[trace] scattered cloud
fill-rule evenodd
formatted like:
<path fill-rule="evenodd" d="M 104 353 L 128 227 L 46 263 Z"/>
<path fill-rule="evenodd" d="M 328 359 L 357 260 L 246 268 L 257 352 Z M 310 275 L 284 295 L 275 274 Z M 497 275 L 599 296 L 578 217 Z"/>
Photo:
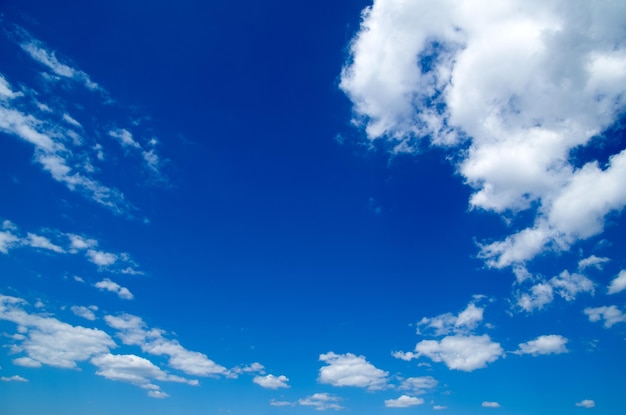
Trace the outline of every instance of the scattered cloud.
<path fill-rule="evenodd" d="M 295 405 L 291 402 L 285 401 L 278 401 L 274 399 L 273 398 L 270 402 L 271 407 L 272 406 L 283 407 L 287 406 L 291 406 Z"/>
<path fill-rule="evenodd" d="M 602 269 L 603 265 L 609 261 L 609 258 L 604 257 L 600 257 L 592 255 L 579 261 L 578 266 L 579 270 L 583 270 L 587 268 L 592 267 L 599 269 Z"/>
<path fill-rule="evenodd" d="M 28 357 L 22 357 L 14 359 L 13 358 L 13 363 L 18 366 L 33 368 L 38 368 L 42 366 L 41 362 L 40 362 Z"/>
<path fill-rule="evenodd" d="M 27 243 L 30 247 L 48 250 L 58 253 L 65 253 L 64 249 L 59 246 L 52 243 L 48 238 L 30 233 L 27 233 Z"/>
<path fill-rule="evenodd" d="M 425 402 L 422 398 L 418 398 L 405 395 L 403 395 L 396 399 L 389 399 L 384 401 L 385 407 L 392 408 L 403 408 L 421 405 Z"/>
<path fill-rule="evenodd" d="M 7 382 L 28 382 L 28 380 L 18 375 L 14 375 L 9 377 L 4 376 L 0 377 L 0 381 Z"/>
<path fill-rule="evenodd" d="M 582 401 L 575 404 L 578 407 L 589 408 L 593 408 L 595 407 L 595 403 L 593 400 L 585 399 L 586 400 L 582 400 Z"/>
<path fill-rule="evenodd" d="M 55 367 L 72 369 L 77 367 L 77 362 L 85 361 L 96 355 L 107 352 L 116 345 L 108 334 L 98 329 L 70 325 L 55 318 L 26 312 L 23 308 L 26 304 L 24 300 L 14 297 L 0 295 L 0 319 L 10 321 L 18 325 L 22 331 L 23 339 L 13 346 L 12 350 L 17 353 L 26 353 L 26 358 L 18 362 L 30 367 L 36 367 L 36 362 Z"/>
<path fill-rule="evenodd" d="M 605 306 L 593 308 L 587 308 L 583 311 L 588 317 L 590 322 L 596 322 L 604 320 L 604 327 L 609 328 L 616 324 L 626 322 L 626 314 L 614 305 L 609 306 Z"/>
<path fill-rule="evenodd" d="M 123 287 L 109 279 L 106 278 L 101 281 L 94 284 L 95 287 L 101 290 L 109 291 L 117 294 L 121 299 L 130 300 L 134 298 L 133 294 L 125 287 Z"/>
<path fill-rule="evenodd" d="M 69 309 L 76 315 L 85 319 L 92 321 L 96 320 L 96 315 L 95 317 L 94 311 L 95 311 L 99 310 L 97 306 L 91 306 L 87 307 L 83 306 L 73 306 Z"/>
<path fill-rule="evenodd" d="M 284 375 L 276 376 L 270 374 L 264 376 L 258 375 L 253 378 L 253 382 L 264 388 L 268 389 L 272 389 L 289 388 L 289 385 L 286 383 L 290 380 Z"/>
<path fill-rule="evenodd" d="M 170 367 L 180 370 L 188 375 L 197 376 L 226 376 L 230 375 L 227 369 L 209 359 L 203 353 L 187 350 L 175 340 L 170 340 L 163 336 L 167 333 L 161 330 L 148 328 L 141 318 L 130 314 L 124 314 L 117 316 L 108 315 L 104 317 L 107 324 L 118 331 L 118 336 L 125 345 L 136 345 L 140 347 L 143 352 L 158 356 L 169 356 L 168 363 Z"/>
<path fill-rule="evenodd" d="M 482 402 L 481 406 L 487 408 L 498 408 L 502 406 L 497 402 L 483 401 L 485 402 Z"/>
<path fill-rule="evenodd" d="M 519 354 L 530 354 L 534 356 L 541 355 L 556 354 L 567 353 L 566 343 L 569 341 L 565 337 L 558 335 L 544 335 L 538 337 L 535 339 L 519 345 L 519 350 L 514 353 Z"/>
<path fill-rule="evenodd" d="M 486 10 L 481 0 L 447 0 L 433 4 L 427 1 L 398 2 L 377 0 L 363 12 L 361 27 L 350 46 L 350 56 L 341 74 L 340 87 L 353 103 L 355 125 L 364 128 L 369 141 L 384 141 L 392 153 L 417 152 L 425 141 L 453 152 L 458 171 L 474 192 L 469 200 L 471 209 L 489 211 L 501 215 L 510 222 L 510 236 L 480 245 L 480 256 L 489 267 L 500 268 L 522 264 L 546 252 L 568 250 L 575 242 L 603 233 L 607 214 L 621 211 L 626 204 L 626 188 L 619 185 L 626 174 L 626 150 L 614 152 L 605 164 L 593 159 L 581 164 L 573 154 L 572 149 L 590 147 L 603 140 L 602 132 L 616 121 L 626 107 L 626 52 L 620 20 L 612 17 L 626 13 L 626 5 L 619 3 L 562 3 L 558 8 L 549 3 L 531 3 L 520 0 Z M 534 220 L 529 227 L 525 221 L 516 222 L 517 213 L 527 211 Z"/>
<path fill-rule="evenodd" d="M 608 288 L 608 294 L 615 294 L 620 292 L 626 289 L 626 270 L 622 270 L 615 279 L 612 280 Z"/>
<path fill-rule="evenodd" d="M 431 330 L 436 336 L 454 333 L 464 333 L 469 332 L 477 327 L 482 322 L 484 309 L 476 306 L 474 303 L 470 303 L 465 310 L 456 315 L 451 313 L 447 313 L 431 318 L 424 317 L 417 325 L 418 326 L 417 333 L 421 335 L 421 328 Z"/>
<path fill-rule="evenodd" d="M 118 256 L 114 254 L 102 251 L 98 251 L 93 249 L 89 249 L 86 253 L 88 260 L 98 266 L 105 267 L 115 264 L 118 260 Z"/>
<path fill-rule="evenodd" d="M 439 405 L 434 405 L 433 408 L 433 410 L 443 410 L 447 409 L 447 406 Z"/>
<path fill-rule="evenodd" d="M 325 384 L 330 384 L 334 386 L 349 386 L 365 388 L 369 390 L 379 390 L 387 387 L 387 380 L 388 372 L 382 370 L 377 368 L 366 360 L 364 356 L 357 356 L 351 353 L 341 354 L 337 354 L 332 352 L 320 355 L 319 360 L 328 364 L 327 366 L 323 366 L 319 371 L 318 382 Z"/>
<path fill-rule="evenodd" d="M 416 394 L 422 394 L 434 388 L 438 385 L 438 381 L 431 376 L 425 376 L 421 377 L 411 377 L 403 380 L 398 388 L 401 390 L 409 390 Z"/>
<path fill-rule="evenodd" d="M 521 291 L 517 291 L 517 306 L 522 309 L 528 312 L 541 309 L 554 300 L 555 294 L 567 301 L 573 301 L 579 294 L 586 293 L 593 294 L 595 291 L 595 284 L 588 278 L 581 274 L 576 273 L 570 274 L 566 269 L 558 275 L 548 280 L 537 283 L 531 287 L 529 291 L 525 292 Z"/>
<path fill-rule="evenodd" d="M 316 393 L 312 395 L 302 399 L 298 399 L 298 404 L 302 406 L 309 406 L 319 411 L 327 410 L 329 409 L 340 410 L 344 408 L 339 404 L 340 398 L 326 393 Z"/>
<path fill-rule="evenodd" d="M 496 361 L 500 357 L 504 356 L 504 352 L 499 343 L 493 342 L 488 335 L 477 336 L 475 335 L 456 335 L 443 337 L 440 341 L 434 340 L 424 340 L 418 343 L 415 348 L 414 358 L 425 356 L 436 362 L 444 362 L 449 369 L 459 370 L 468 372 L 485 367 L 489 363 Z"/>

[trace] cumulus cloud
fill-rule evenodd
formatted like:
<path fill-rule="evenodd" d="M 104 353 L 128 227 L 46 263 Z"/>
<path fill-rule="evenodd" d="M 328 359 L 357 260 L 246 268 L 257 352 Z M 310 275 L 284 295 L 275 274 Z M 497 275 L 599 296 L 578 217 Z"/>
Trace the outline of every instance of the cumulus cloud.
<path fill-rule="evenodd" d="M 96 320 L 96 315 L 95 317 L 94 311 L 95 311 L 99 310 L 97 306 L 91 306 L 87 307 L 83 306 L 73 306 L 69 309 L 76 315 L 85 319 L 92 321 Z"/>
<path fill-rule="evenodd" d="M 604 320 L 604 327 L 609 328 L 616 324 L 626 322 L 626 313 L 625 313 L 614 305 L 609 306 L 605 306 L 592 308 L 587 308 L 583 311 L 588 317 L 590 322 L 596 322 Z"/>
<path fill-rule="evenodd" d="M 102 251 L 98 251 L 93 249 L 89 249 L 86 253 L 88 260 L 96 265 L 104 267 L 112 265 L 118 260 L 118 256 L 114 254 Z"/>
<path fill-rule="evenodd" d="M 284 375 L 276 376 L 270 374 L 264 376 L 258 375 L 253 378 L 253 382 L 264 388 L 268 389 L 272 389 L 289 388 L 289 385 L 286 383 L 290 380 Z"/>
<path fill-rule="evenodd" d="M 586 399 L 574 404 L 578 407 L 588 408 L 592 408 L 595 407 L 595 402 L 592 400 Z"/>
<path fill-rule="evenodd" d="M 37 363 L 62 368 L 72 369 L 77 367 L 77 362 L 85 361 L 96 355 L 107 352 L 116 345 L 109 335 L 102 330 L 71 325 L 54 318 L 26 312 L 23 308 L 26 304 L 24 300 L 14 297 L 0 295 L 0 319 L 10 321 L 22 328 L 22 337 L 20 342 L 13 346 L 13 351 L 20 353 L 25 352 L 27 359 L 17 361 L 24 366 L 37 367 Z"/>
<path fill-rule="evenodd" d="M 547 281 L 540 282 L 534 285 L 526 292 L 518 291 L 517 296 L 517 305 L 522 309 L 528 312 L 541 309 L 548 304 L 552 303 L 556 295 L 567 301 L 573 301 L 579 294 L 586 293 L 593 294 L 595 290 L 595 284 L 588 278 L 581 274 L 576 273 L 570 274 L 566 269 L 563 272 Z"/>
<path fill-rule="evenodd" d="M 502 406 L 497 402 L 483 401 L 485 402 L 482 402 L 481 406 L 487 408 L 498 408 Z"/>
<path fill-rule="evenodd" d="M 405 395 L 403 395 L 396 399 L 389 399 L 384 401 L 385 407 L 392 408 L 403 408 L 415 406 L 423 404 L 424 400 L 422 398 L 418 398 Z"/>
<path fill-rule="evenodd" d="M 107 324 L 118 331 L 118 335 L 124 344 L 131 345 L 138 345 L 144 352 L 157 356 L 169 356 L 168 365 L 172 367 L 192 376 L 229 376 L 230 374 L 226 368 L 209 359 L 205 354 L 189 350 L 180 345 L 178 341 L 169 339 L 165 337 L 166 333 L 162 330 L 147 327 L 144 321 L 140 317 L 127 314 L 123 314 L 119 316 L 114 316 L 108 315 L 104 317 Z"/>
<path fill-rule="evenodd" d="M 28 357 L 22 357 L 14 359 L 13 358 L 13 363 L 18 366 L 33 368 L 38 368 L 42 366 L 41 362 L 35 360 Z"/>
<path fill-rule="evenodd" d="M 571 150 L 592 146 L 626 109 L 626 45 L 623 41 L 626 3 L 607 2 L 516 0 L 494 6 L 482 0 L 446 0 L 435 3 L 428 1 L 375 0 L 372 6 L 363 11 L 361 28 L 350 45 L 350 56 L 342 72 L 340 86 L 353 103 L 355 124 L 364 127 L 368 139 L 385 141 L 394 152 L 413 152 L 427 139 L 434 146 L 445 146 L 457 155 L 457 169 L 474 191 L 469 201 L 470 207 L 513 217 L 520 211 L 530 211 L 534 218 L 532 226 L 511 224 L 511 235 L 501 240 L 481 245 L 480 255 L 490 267 L 501 268 L 526 262 L 547 251 L 568 249 L 579 240 L 602 233 L 608 213 L 621 211 L 626 204 L 626 187 L 619 185 L 626 174 L 626 150 L 612 154 L 606 164 L 596 160 L 580 163 Z"/>
<path fill-rule="evenodd" d="M 104 377 L 110 380 L 131 383 L 149 391 L 148 394 L 152 397 L 168 397 L 160 389 L 160 387 L 151 382 L 158 381 L 184 383 L 195 386 L 200 383 L 196 380 L 192 380 L 173 375 L 168 374 L 147 359 L 134 355 L 116 355 L 108 353 L 93 357 L 90 362 L 98 368 L 97 375 Z M 150 392 L 158 394 L 160 396 L 152 396 Z"/>
<path fill-rule="evenodd" d="M 106 278 L 98 282 L 93 286 L 101 290 L 108 291 L 112 292 L 117 294 L 121 299 L 130 300 L 134 298 L 133 294 L 125 287 L 123 287 L 109 279 Z"/>
<path fill-rule="evenodd" d="M 626 270 L 622 270 L 615 279 L 612 280 L 608 288 L 608 294 L 615 294 L 620 292 L 626 289 Z"/>
<path fill-rule="evenodd" d="M 474 303 L 470 303 L 465 310 L 461 311 L 457 316 L 450 313 L 441 314 L 435 317 L 429 318 L 424 317 L 417 325 L 418 327 L 417 331 L 419 335 L 423 329 L 428 329 L 438 336 L 453 333 L 457 333 L 468 332 L 476 328 L 482 322 L 484 309 L 475 305 Z"/>
<path fill-rule="evenodd" d="M 555 354 L 567 353 L 566 343 L 569 341 L 565 337 L 558 335 L 544 335 L 536 338 L 536 339 L 523 343 L 519 344 L 519 350 L 514 353 L 520 354 L 530 354 L 534 356 L 540 355 Z"/>
<path fill-rule="evenodd" d="M 334 396 L 327 393 L 316 393 L 312 395 L 302 399 L 298 399 L 298 404 L 302 406 L 309 406 L 319 411 L 331 409 L 339 410 L 344 408 L 339 404 L 340 398 Z"/>
<path fill-rule="evenodd" d="M 488 363 L 492 363 L 505 354 L 500 344 L 492 341 L 488 335 L 477 336 L 475 335 L 455 335 L 453 336 L 447 336 L 440 340 L 423 340 L 416 345 L 414 357 L 417 358 L 423 356 L 427 357 L 436 362 L 443 362 L 450 369 L 459 370 L 468 372 L 485 367 Z"/>
<path fill-rule="evenodd" d="M 319 371 L 318 382 L 326 384 L 330 384 L 334 386 L 349 386 L 365 388 L 369 390 L 379 390 L 387 387 L 387 381 L 388 372 L 379 369 L 366 360 L 364 356 L 357 356 L 351 353 L 341 354 L 330 352 L 325 354 L 321 354 L 319 358 L 320 361 L 327 363 L 327 366 L 323 366 Z"/>

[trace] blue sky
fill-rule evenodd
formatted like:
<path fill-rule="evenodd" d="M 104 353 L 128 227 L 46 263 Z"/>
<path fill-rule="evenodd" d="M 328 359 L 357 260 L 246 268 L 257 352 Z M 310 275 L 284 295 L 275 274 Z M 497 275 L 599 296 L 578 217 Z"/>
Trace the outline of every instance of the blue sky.
<path fill-rule="evenodd" d="M 608 1 L 507 1 L 494 5 L 483 0 L 296 2 L 102 2 L 7 0 L 0 7 L 0 303 L 0 412 L 10 414 L 180 414 L 447 413 L 554 414 L 589 413 L 621 414 L 626 330 L 625 148 L 623 122 L 626 103 L 626 5 Z"/>

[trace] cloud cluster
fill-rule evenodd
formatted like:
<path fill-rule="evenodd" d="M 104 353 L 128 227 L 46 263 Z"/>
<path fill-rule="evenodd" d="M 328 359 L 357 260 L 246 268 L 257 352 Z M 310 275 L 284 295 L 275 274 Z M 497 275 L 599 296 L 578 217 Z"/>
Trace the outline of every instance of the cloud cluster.
<path fill-rule="evenodd" d="M 31 61 L 46 82 L 46 90 L 38 90 L 35 82 L 30 82 L 24 79 L 19 80 L 20 89 L 14 88 L 4 75 L 0 73 L 0 131 L 31 144 L 34 149 L 34 160 L 55 180 L 71 191 L 76 192 L 119 215 L 131 216 L 135 208 L 126 198 L 122 191 L 113 186 L 106 185 L 101 181 L 102 172 L 106 167 L 106 142 L 100 142 L 98 138 L 108 135 L 112 137 L 119 131 L 125 132 L 122 138 L 130 137 L 142 165 L 152 178 L 162 182 L 165 178 L 161 172 L 162 163 L 156 149 L 158 139 L 151 137 L 142 144 L 133 139 L 128 129 L 112 129 L 105 127 L 115 123 L 107 118 L 97 120 L 99 112 L 92 110 L 87 114 L 82 103 L 76 103 L 76 88 L 85 88 L 90 98 L 101 108 L 110 107 L 113 102 L 106 91 L 91 79 L 88 74 L 76 68 L 70 63 L 58 57 L 56 53 L 20 27 L 14 26 L 6 29 L 5 33 Z"/>
<path fill-rule="evenodd" d="M 547 280 L 537 282 L 525 291 L 518 290 L 517 295 L 517 306 L 527 312 L 531 312 L 538 309 L 541 309 L 548 304 L 552 303 L 556 295 L 569 302 L 574 300 L 579 294 L 586 293 L 593 294 L 595 290 L 595 285 L 589 278 L 582 274 L 578 273 L 571 273 L 564 269 L 559 275 Z"/>
<path fill-rule="evenodd" d="M 489 267 L 499 268 L 524 263 L 549 250 L 566 250 L 580 239 L 586 239 L 603 232 L 607 214 L 621 211 L 626 204 L 626 187 L 619 185 L 626 174 L 626 151 L 617 151 L 606 160 L 577 158 L 573 152 L 602 142 L 602 134 L 626 109 L 626 44 L 623 40 L 626 21 L 626 3 L 608 2 L 516 0 L 494 5 L 483 0 L 446 0 L 435 3 L 428 1 L 377 0 L 363 12 L 361 29 L 351 43 L 349 60 L 342 72 L 340 86 L 353 103 L 356 124 L 364 127 L 369 140 L 384 140 L 394 152 L 415 152 L 424 140 L 435 146 L 444 146 L 454 153 L 458 171 L 474 190 L 469 202 L 471 207 L 515 218 L 518 212 L 529 211 L 535 217 L 531 225 L 513 222 L 510 236 L 503 239 L 482 244 L 479 253 Z"/>
<path fill-rule="evenodd" d="M 341 354 L 337 354 L 333 352 L 330 352 L 320 355 L 319 360 L 328 364 L 320 368 L 318 379 L 319 383 L 329 384 L 335 386 L 348 386 L 364 388 L 371 390 L 379 390 L 387 387 L 388 378 L 388 372 L 379 369 L 366 360 L 364 356 L 357 356 L 351 353 Z"/>

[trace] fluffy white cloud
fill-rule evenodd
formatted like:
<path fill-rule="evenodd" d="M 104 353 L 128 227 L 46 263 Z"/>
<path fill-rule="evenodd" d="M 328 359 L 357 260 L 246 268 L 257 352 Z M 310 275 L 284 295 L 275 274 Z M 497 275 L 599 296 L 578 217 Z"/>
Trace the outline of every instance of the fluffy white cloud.
<path fill-rule="evenodd" d="M 164 337 L 165 332 L 158 329 L 148 329 L 142 319 L 139 317 L 127 314 L 123 314 L 119 316 L 108 315 L 103 318 L 109 326 L 119 331 L 118 334 L 124 344 L 140 346 L 143 351 L 157 356 L 162 356 L 164 355 L 169 357 L 168 365 L 187 374 L 197 376 L 219 376 L 217 375 L 229 376 L 230 374 L 227 369 L 211 360 L 203 353 L 187 350 L 175 340 L 171 340 Z"/>
<path fill-rule="evenodd" d="M 576 403 L 576 406 L 579 407 L 587 408 L 591 408 L 595 407 L 595 403 L 593 400 L 585 399 L 580 402 Z"/>
<path fill-rule="evenodd" d="M 333 351 L 325 354 L 320 354 L 319 360 L 329 364 L 320 368 L 318 379 L 320 383 L 330 384 L 334 386 L 351 386 L 365 388 L 371 390 L 375 390 L 384 389 L 387 385 L 387 380 L 388 372 L 382 370 L 377 368 L 366 360 L 364 356 L 357 356 L 351 353 L 341 354 L 335 354 Z"/>
<path fill-rule="evenodd" d="M 196 380 L 192 380 L 168 374 L 145 358 L 134 355 L 116 355 L 108 353 L 93 357 L 90 362 L 98 368 L 97 375 L 104 377 L 110 380 L 131 383 L 143 388 L 149 390 L 148 395 L 154 397 L 149 392 L 159 393 L 163 393 L 158 385 L 151 383 L 156 380 L 159 381 L 183 383 L 196 386 L 200 383 Z"/>
<path fill-rule="evenodd" d="M 403 395 L 396 399 L 389 399 L 384 401 L 385 407 L 392 408 L 403 408 L 415 406 L 423 404 L 424 400 L 421 398 L 412 397 L 407 395 Z"/>
<path fill-rule="evenodd" d="M 289 385 L 286 383 L 290 380 L 284 375 L 276 376 L 269 374 L 264 376 L 258 375 L 253 378 L 253 382 L 264 388 L 269 389 L 289 388 Z"/>
<path fill-rule="evenodd" d="M 28 313 L 23 308 L 27 302 L 18 298 L 0 295 L 0 319 L 10 321 L 21 327 L 23 338 L 20 343 L 13 347 L 14 352 L 25 352 L 29 360 L 24 359 L 19 362 L 26 366 L 36 367 L 38 363 L 63 368 L 77 368 L 77 362 L 89 360 L 92 356 L 104 353 L 108 353 L 109 349 L 116 346 L 108 334 L 98 329 L 87 328 L 68 324 L 51 317 Z"/>
<path fill-rule="evenodd" d="M 626 270 L 622 270 L 615 279 L 612 280 L 608 288 L 608 294 L 615 294 L 620 292 L 626 289 Z"/>
<path fill-rule="evenodd" d="M 93 249 L 89 249 L 86 253 L 88 260 L 96 265 L 104 267 L 112 265 L 118 260 L 118 256 L 112 253 L 102 251 L 98 251 Z"/>
<path fill-rule="evenodd" d="M 65 253 L 64 249 L 59 246 L 54 244 L 47 238 L 36 234 L 28 233 L 27 236 L 27 243 L 30 247 L 49 250 L 58 253 Z"/>
<path fill-rule="evenodd" d="M 341 399 L 335 396 L 325 393 L 316 393 L 308 397 L 298 400 L 298 404 L 302 406 L 309 406 L 321 411 L 329 409 L 339 410 L 344 408 L 338 403 Z"/>
<path fill-rule="evenodd" d="M 94 247 L 98 245 L 98 241 L 84 237 L 80 235 L 72 234 L 66 234 L 70 241 L 70 252 L 74 253 L 80 250 L 85 250 Z"/>
<path fill-rule="evenodd" d="M 540 355 L 555 354 L 567 353 L 566 343 L 569 341 L 565 337 L 558 335 L 542 335 L 533 340 L 519 344 L 519 350 L 514 353 L 521 354 L 530 354 L 534 356 Z"/>
<path fill-rule="evenodd" d="M 431 318 L 424 317 L 417 325 L 418 327 L 417 331 L 419 335 L 422 327 L 433 331 L 436 336 L 454 333 L 459 333 L 468 332 L 474 329 L 482 322 L 484 309 L 476 306 L 474 303 L 470 303 L 465 310 L 454 316 L 452 313 L 447 313 Z"/>
<path fill-rule="evenodd" d="M 18 366 L 34 368 L 38 368 L 42 366 L 41 362 L 35 360 L 28 357 L 22 357 L 14 359 L 13 358 L 13 363 Z"/>
<path fill-rule="evenodd" d="M 604 327 L 609 328 L 618 323 L 622 323 L 626 322 L 626 314 L 614 305 L 610 306 L 605 306 L 593 308 L 586 308 L 584 312 L 588 317 L 591 322 L 596 322 L 604 320 Z"/>
<path fill-rule="evenodd" d="M 495 6 L 485 0 L 445 0 L 434 3 L 426 0 L 376 0 L 363 12 L 361 28 L 350 46 L 350 57 L 342 72 L 340 86 L 353 102 L 356 124 L 364 126 L 368 138 L 385 140 L 395 152 L 414 151 L 423 139 L 458 151 L 458 171 L 475 191 L 470 199 L 470 207 L 511 215 L 523 210 L 531 210 L 535 216 L 534 226 L 513 230 L 508 238 L 482 246 L 481 255 L 489 266 L 500 268 L 525 262 L 545 251 L 567 249 L 578 240 L 588 238 L 603 231 L 606 214 L 621 210 L 626 204 L 626 188 L 619 183 L 626 174 L 626 150 L 612 155 L 605 167 L 594 159 L 579 167 L 570 150 L 587 146 L 617 119 L 626 107 L 626 50 L 622 29 L 626 23 L 626 4 L 619 2 L 512 0 Z"/>
<path fill-rule="evenodd" d="M 16 236 L 10 232 L 6 231 L 0 231 L 0 252 L 6 254 L 7 254 L 10 249 L 19 245 L 20 239 Z"/>
<path fill-rule="evenodd" d="M 442 362 L 446 364 L 449 369 L 459 370 L 468 372 L 485 367 L 488 363 L 492 363 L 505 354 L 499 343 L 493 342 L 488 335 L 477 336 L 473 335 L 455 335 L 445 337 L 439 341 L 435 340 L 424 340 L 418 343 L 415 348 L 415 357 L 425 356 L 436 362 Z"/>
<path fill-rule="evenodd" d="M 134 298 L 133 294 L 125 287 L 123 287 L 107 278 L 93 285 L 99 289 L 109 291 L 117 294 L 121 299 L 130 300 Z"/>
<path fill-rule="evenodd" d="M 593 294 L 595 290 L 595 285 L 590 279 L 583 275 L 577 273 L 571 274 L 565 269 L 563 272 L 547 281 L 540 282 L 532 286 L 529 291 L 525 292 L 518 291 L 517 304 L 520 308 L 528 312 L 543 308 L 545 305 L 549 304 L 554 300 L 555 294 L 568 301 L 573 301 L 580 293 L 588 293 Z"/>
<path fill-rule="evenodd" d="M 502 406 L 497 402 L 484 401 L 481 405 L 482 407 L 491 408 L 498 408 Z"/>

